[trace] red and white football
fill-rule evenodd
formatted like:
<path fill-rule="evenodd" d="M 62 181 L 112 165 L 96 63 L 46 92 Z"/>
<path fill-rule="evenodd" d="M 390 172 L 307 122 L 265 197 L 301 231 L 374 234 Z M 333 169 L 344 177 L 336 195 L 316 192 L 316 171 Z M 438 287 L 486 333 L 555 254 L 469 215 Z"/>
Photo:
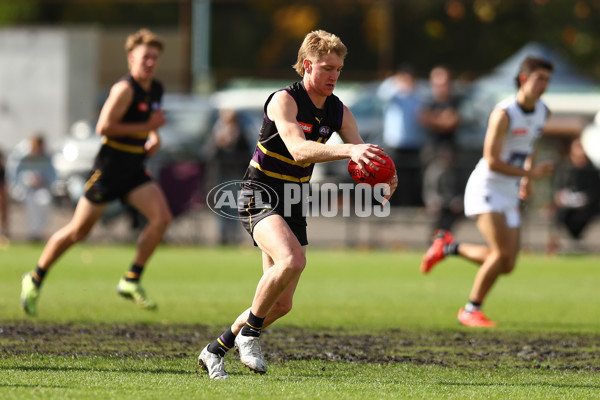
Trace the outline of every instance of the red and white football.
<path fill-rule="evenodd" d="M 365 168 L 368 173 L 364 173 L 354 161 L 350 160 L 348 164 L 348 172 L 353 180 L 358 183 L 366 183 L 373 186 L 379 183 L 385 183 L 389 182 L 396 172 L 395 165 L 391 158 L 385 155 L 379 156 L 385 160 L 385 164 L 379 162 L 375 160 L 372 160 L 374 165 L 380 169 L 377 171 L 367 165 Z"/>

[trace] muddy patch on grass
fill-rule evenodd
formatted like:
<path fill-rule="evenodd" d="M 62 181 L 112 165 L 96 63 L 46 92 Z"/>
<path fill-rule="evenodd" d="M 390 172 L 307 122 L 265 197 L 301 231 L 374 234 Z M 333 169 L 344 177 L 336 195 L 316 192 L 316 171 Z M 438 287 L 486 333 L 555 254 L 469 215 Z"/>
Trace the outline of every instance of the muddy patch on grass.
<path fill-rule="evenodd" d="M 297 329 L 281 329 L 274 328 L 265 331 L 262 337 L 263 349 L 267 361 L 318 360 L 384 364 L 389 363 L 403 363 L 457 367 L 479 365 L 486 368 L 500 367 L 571 370 L 587 370 L 600 371 L 600 334 L 552 333 L 521 333 L 497 331 L 467 331 L 443 332 L 398 330 L 378 331 L 372 335 Z M 66 356 L 101 356 L 187 358 L 195 359 L 202 348 L 220 334 L 222 329 L 197 325 L 125 324 L 55 324 L 40 322 L 19 321 L 15 322 L 0 322 L 0 359 L 17 355 L 44 354 Z"/>

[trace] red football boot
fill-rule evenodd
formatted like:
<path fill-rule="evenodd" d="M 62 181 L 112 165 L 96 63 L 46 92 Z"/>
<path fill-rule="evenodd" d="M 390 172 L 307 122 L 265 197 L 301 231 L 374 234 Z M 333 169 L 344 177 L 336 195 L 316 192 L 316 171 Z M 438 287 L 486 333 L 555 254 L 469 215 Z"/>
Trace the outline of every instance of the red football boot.
<path fill-rule="evenodd" d="M 462 307 L 458 313 L 457 319 L 459 323 L 465 326 L 470 327 L 474 327 L 487 328 L 496 327 L 497 323 L 488 319 L 481 310 L 474 311 L 470 312 L 466 312 Z"/>
<path fill-rule="evenodd" d="M 431 245 L 423 257 L 420 268 L 422 273 L 426 274 L 429 273 L 434 266 L 445 257 L 443 250 L 445 245 L 455 242 L 451 232 L 440 229 L 435 231 L 433 237 L 433 241 Z"/>

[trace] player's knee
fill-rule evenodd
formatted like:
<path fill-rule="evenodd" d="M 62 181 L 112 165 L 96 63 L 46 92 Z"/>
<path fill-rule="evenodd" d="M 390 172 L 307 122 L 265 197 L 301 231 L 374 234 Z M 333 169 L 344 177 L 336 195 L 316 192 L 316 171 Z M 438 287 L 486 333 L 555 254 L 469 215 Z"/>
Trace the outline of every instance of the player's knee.
<path fill-rule="evenodd" d="M 514 257 L 510 252 L 504 251 L 500 251 L 500 252 L 496 254 L 497 263 L 500 267 L 500 273 L 505 274 L 511 272 L 514 266 Z"/>
<path fill-rule="evenodd" d="M 306 264 L 306 259 L 305 255 L 301 252 L 292 253 L 285 258 L 282 262 L 282 265 L 285 270 L 294 275 L 300 275 L 302 272 Z"/>
<path fill-rule="evenodd" d="M 149 219 L 149 223 L 157 229 L 165 231 L 172 222 L 173 216 L 169 210 L 164 210 L 164 211 L 156 214 Z"/>

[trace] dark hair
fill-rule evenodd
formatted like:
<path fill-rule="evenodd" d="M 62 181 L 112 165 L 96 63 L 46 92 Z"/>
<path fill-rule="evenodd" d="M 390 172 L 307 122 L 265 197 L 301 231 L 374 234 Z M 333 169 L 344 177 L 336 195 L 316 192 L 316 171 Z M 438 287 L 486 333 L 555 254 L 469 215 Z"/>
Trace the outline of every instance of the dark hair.
<path fill-rule="evenodd" d="M 534 71 L 538 69 L 543 69 L 553 73 L 554 67 L 553 63 L 543 58 L 539 58 L 528 56 L 521 62 L 517 76 L 515 78 L 517 88 L 521 88 L 521 84 L 519 78 L 520 75 L 523 74 L 529 75 Z"/>

